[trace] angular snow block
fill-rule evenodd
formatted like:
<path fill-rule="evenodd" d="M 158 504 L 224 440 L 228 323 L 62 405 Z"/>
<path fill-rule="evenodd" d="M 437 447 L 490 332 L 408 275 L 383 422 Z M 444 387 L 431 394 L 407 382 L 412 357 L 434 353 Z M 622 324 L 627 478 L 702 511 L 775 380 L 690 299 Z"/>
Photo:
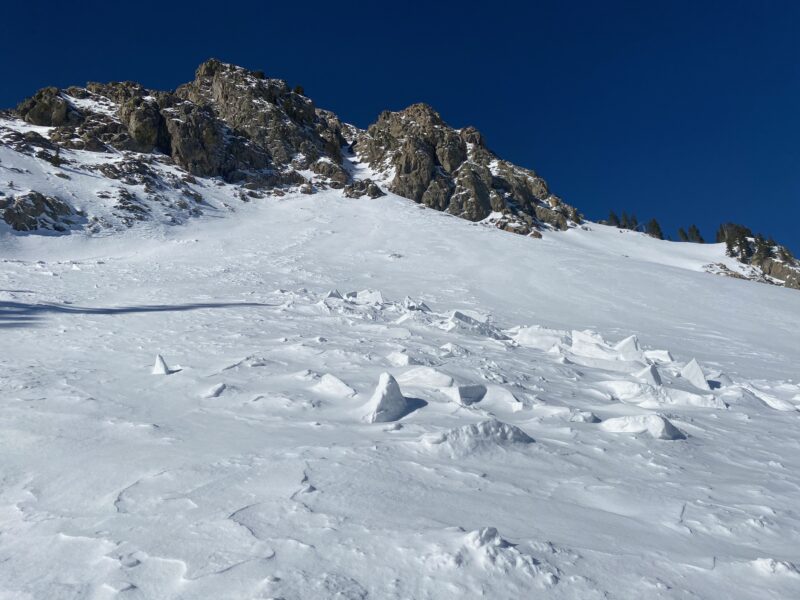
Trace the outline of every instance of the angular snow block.
<path fill-rule="evenodd" d="M 396 380 L 391 374 L 385 372 L 380 375 L 378 384 L 369 402 L 371 409 L 365 419 L 370 423 L 389 422 L 398 420 L 416 408 L 409 400 L 404 397 Z"/>
<path fill-rule="evenodd" d="M 706 390 L 711 390 L 704 373 L 698 363 L 694 358 L 682 368 L 680 372 L 681 377 L 685 379 L 699 389 Z"/>
<path fill-rule="evenodd" d="M 614 349 L 618 352 L 619 358 L 628 361 L 642 360 L 644 356 L 640 346 L 636 335 L 632 335 L 615 344 Z"/>
<path fill-rule="evenodd" d="M 463 385 L 447 388 L 442 390 L 456 402 L 464 406 L 468 406 L 479 402 L 487 395 L 487 387 L 482 384 L 473 384 L 469 385 Z"/>
<path fill-rule="evenodd" d="M 650 365 L 635 374 L 635 378 L 636 377 L 640 379 L 653 386 L 662 386 L 662 380 L 657 368 L 655 365 Z"/>
<path fill-rule="evenodd" d="M 152 375 L 167 375 L 171 373 L 171 372 L 164 359 L 160 354 L 157 354 L 155 360 L 152 370 Z"/>

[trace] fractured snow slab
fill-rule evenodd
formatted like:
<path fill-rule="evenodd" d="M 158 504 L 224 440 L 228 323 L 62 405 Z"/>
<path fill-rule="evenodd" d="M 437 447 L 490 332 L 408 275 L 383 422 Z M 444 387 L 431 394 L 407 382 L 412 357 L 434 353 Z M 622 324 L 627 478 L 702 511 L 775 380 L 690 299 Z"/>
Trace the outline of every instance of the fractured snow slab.
<path fill-rule="evenodd" d="M 696 359 L 693 359 L 682 368 L 680 372 L 681 377 L 685 379 L 699 389 L 704 390 L 710 390 L 710 387 L 702 370 Z"/>

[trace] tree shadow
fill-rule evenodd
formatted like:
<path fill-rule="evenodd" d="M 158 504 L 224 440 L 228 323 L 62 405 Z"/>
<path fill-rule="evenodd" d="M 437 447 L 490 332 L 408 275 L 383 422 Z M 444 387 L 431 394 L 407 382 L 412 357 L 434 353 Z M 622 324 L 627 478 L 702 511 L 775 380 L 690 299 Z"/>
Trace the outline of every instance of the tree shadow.
<path fill-rule="evenodd" d="M 256 302 L 221 302 L 195 303 L 171 305 L 143 305 L 108 307 L 86 307 L 63 304 L 41 303 L 30 303 L 7 301 L 0 301 L 0 329 L 36 326 L 47 314 L 70 314 L 107 315 L 170 312 L 182 312 L 207 309 L 226 308 L 270 307 L 278 305 Z"/>

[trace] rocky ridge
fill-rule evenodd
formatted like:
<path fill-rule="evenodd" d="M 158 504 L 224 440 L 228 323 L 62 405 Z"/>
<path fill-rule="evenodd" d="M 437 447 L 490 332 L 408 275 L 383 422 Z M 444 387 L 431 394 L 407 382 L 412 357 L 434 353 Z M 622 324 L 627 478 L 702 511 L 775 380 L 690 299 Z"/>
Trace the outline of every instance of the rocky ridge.
<path fill-rule="evenodd" d="M 168 92 L 151 90 L 135 82 L 88 83 L 85 87 L 45 88 L 0 116 L 0 145 L 47 162 L 58 169 L 55 176 L 70 177 L 63 169 L 89 171 L 115 182 L 114 190 L 98 191 L 99 199 L 114 200 L 112 215 L 95 216 L 91 202 L 80 209 L 73 207 L 68 198 L 53 198 L 59 211 L 47 210 L 55 218 L 19 217 L 25 205 L 36 211 L 41 203 L 22 202 L 12 187 L 1 192 L 3 219 L 15 230 L 113 227 L 117 222 L 127 226 L 150 217 L 153 202 L 162 204 L 172 223 L 203 211 L 203 193 L 190 184 L 202 185 L 198 177 L 233 186 L 244 200 L 293 191 L 308 193 L 329 188 L 342 189 L 345 197 L 378 197 L 384 194 L 379 185 L 427 206 L 475 221 L 485 220 L 514 232 L 529 234 L 540 228 L 564 228 L 580 219 L 577 211 L 550 194 L 544 181 L 534 173 L 496 158 L 475 128 L 452 129 L 428 105 L 418 104 L 398 113 L 385 113 L 365 131 L 341 122 L 333 113 L 316 107 L 311 99 L 291 89 L 285 81 L 212 59 L 200 65 L 192 81 Z M 356 178 L 346 168 L 356 156 L 376 170 L 379 180 Z M 86 219 L 57 219 L 83 210 L 88 214 Z"/>

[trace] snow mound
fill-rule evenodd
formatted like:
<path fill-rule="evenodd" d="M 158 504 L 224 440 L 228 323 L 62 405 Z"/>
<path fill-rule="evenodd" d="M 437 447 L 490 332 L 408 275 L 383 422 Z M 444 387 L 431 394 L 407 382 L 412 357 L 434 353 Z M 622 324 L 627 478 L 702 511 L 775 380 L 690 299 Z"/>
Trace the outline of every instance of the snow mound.
<path fill-rule="evenodd" d="M 477 567 L 487 570 L 495 570 L 505 574 L 512 572 L 536 579 L 541 587 L 550 587 L 558 582 L 557 576 L 545 568 L 533 557 L 520 551 L 517 546 L 502 538 L 495 527 L 485 527 L 478 530 L 472 531 L 464 535 L 462 545 L 457 554 L 456 563 L 460 566 L 468 566 Z"/>
<path fill-rule="evenodd" d="M 378 384 L 369 402 L 371 409 L 365 419 L 370 423 L 377 423 L 397 421 L 417 408 L 414 402 L 404 397 L 396 380 L 391 374 L 385 372 L 380 375 Z"/>
<path fill-rule="evenodd" d="M 423 442 L 431 447 L 435 447 L 455 458 L 501 449 L 521 448 L 536 441 L 518 427 L 493 419 L 455 428 L 439 434 L 423 438 Z"/>
<path fill-rule="evenodd" d="M 625 433 L 638 434 L 647 433 L 656 439 L 673 440 L 678 440 L 685 439 L 686 436 L 667 419 L 658 415 L 638 415 L 636 416 L 627 416 L 611 418 L 605 420 L 599 425 L 603 430 L 614 433 Z"/>

